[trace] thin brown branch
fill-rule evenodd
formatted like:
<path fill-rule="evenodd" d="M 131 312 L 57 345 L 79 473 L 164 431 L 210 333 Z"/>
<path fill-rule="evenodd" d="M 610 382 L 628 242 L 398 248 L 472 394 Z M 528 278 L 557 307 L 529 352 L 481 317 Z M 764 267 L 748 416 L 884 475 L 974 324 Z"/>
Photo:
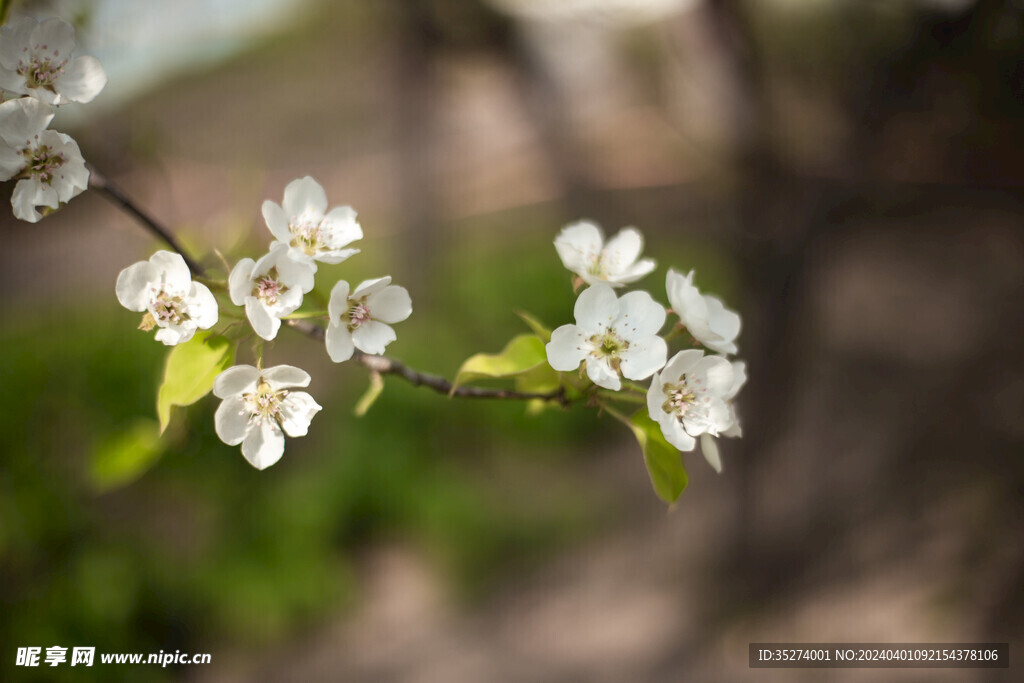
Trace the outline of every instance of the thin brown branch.
<path fill-rule="evenodd" d="M 548 393 L 524 392 L 495 388 L 460 386 L 453 389 L 452 383 L 444 377 L 421 372 L 410 368 L 400 361 L 384 356 L 370 355 L 356 351 L 352 358 L 372 371 L 384 375 L 395 375 L 401 377 L 414 386 L 422 386 L 450 397 L 491 399 L 526 400 L 538 399 L 544 401 L 553 401 L 565 406 L 570 403 L 562 388 Z M 289 325 L 307 336 L 320 341 L 324 339 L 324 329 L 305 320 L 289 320 Z"/>
<path fill-rule="evenodd" d="M 190 255 L 178 241 L 170 230 L 137 205 L 118 186 L 96 170 L 92 165 L 86 164 L 90 173 L 89 184 L 103 194 L 120 208 L 130 214 L 137 220 L 150 232 L 165 242 L 183 258 L 193 275 L 201 276 L 205 274 L 205 269 L 194 259 Z"/>

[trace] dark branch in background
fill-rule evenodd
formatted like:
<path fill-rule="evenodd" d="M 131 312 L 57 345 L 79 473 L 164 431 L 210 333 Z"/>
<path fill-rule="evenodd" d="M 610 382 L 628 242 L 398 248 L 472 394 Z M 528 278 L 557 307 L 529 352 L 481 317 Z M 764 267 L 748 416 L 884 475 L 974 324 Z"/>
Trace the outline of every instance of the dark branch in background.
<path fill-rule="evenodd" d="M 415 371 L 399 361 L 383 356 L 368 355 L 357 351 L 353 358 L 371 371 L 383 375 L 397 375 L 415 386 L 423 386 L 440 393 L 455 397 L 524 400 L 540 399 L 546 401 L 556 401 L 564 406 L 569 403 L 563 389 L 547 393 L 536 393 L 476 387 L 459 387 L 454 390 L 452 383 L 443 377 Z M 120 208 L 133 216 L 150 232 L 165 242 L 183 258 L 193 274 L 198 276 L 205 275 L 205 269 L 186 252 L 170 230 L 135 204 L 121 189 L 89 164 L 90 185 L 102 192 Z M 319 341 L 324 341 L 324 329 L 303 320 L 290 320 L 289 325 L 309 337 Z"/>
<path fill-rule="evenodd" d="M 90 172 L 89 185 L 100 191 L 120 208 L 133 216 L 149 231 L 165 242 L 184 259 L 193 275 L 200 276 L 205 275 L 205 269 L 194 259 L 187 252 L 168 229 L 163 226 L 155 219 L 139 207 L 115 184 L 89 164 L 85 164 Z"/>
<path fill-rule="evenodd" d="M 356 351 L 352 358 L 371 371 L 383 375 L 397 375 L 413 385 L 426 387 L 436 392 L 455 397 L 524 400 L 538 399 L 544 401 L 555 401 L 564 406 L 568 405 L 569 401 L 562 388 L 552 392 L 544 393 L 523 392 L 493 388 L 487 388 L 463 386 L 453 389 L 452 383 L 444 377 L 420 372 L 410 368 L 401 362 L 384 356 L 371 355 Z M 289 325 L 313 339 L 324 340 L 324 329 L 303 320 L 290 320 Z"/>

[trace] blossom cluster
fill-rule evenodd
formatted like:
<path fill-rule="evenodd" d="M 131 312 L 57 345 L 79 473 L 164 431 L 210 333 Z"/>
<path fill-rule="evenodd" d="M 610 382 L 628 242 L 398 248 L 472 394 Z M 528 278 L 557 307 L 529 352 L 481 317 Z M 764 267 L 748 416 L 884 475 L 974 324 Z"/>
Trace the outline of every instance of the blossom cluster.
<path fill-rule="evenodd" d="M 590 285 L 578 295 L 574 308 L 575 324 L 566 324 L 554 330 L 546 347 L 548 363 L 559 372 L 581 371 L 596 386 L 612 392 L 624 391 L 624 380 L 648 380 L 645 403 L 650 417 L 659 425 L 666 441 L 681 451 L 693 451 L 699 437 L 703 454 L 717 472 L 722 467 L 714 436 L 738 437 L 741 431 L 733 401 L 746 379 L 745 363 L 727 358 L 738 351 L 736 342 L 741 326 L 739 314 L 726 308 L 719 298 L 701 293 L 693 283 L 694 271 L 685 274 L 669 269 L 666 279 L 666 294 L 671 307 L 669 311 L 646 291 L 634 290 L 619 296 L 615 290 L 636 281 L 655 270 L 654 260 L 640 258 L 644 239 L 635 228 L 625 228 L 606 242 L 599 226 L 583 220 L 565 227 L 553 242 L 564 265 L 576 275 L 578 285 Z M 707 354 L 700 348 L 685 348 L 669 358 L 669 340 L 687 332 L 694 344 L 715 353 Z M 659 335 L 670 312 L 679 320 L 665 337 Z"/>
<path fill-rule="evenodd" d="M 71 57 L 75 47 L 74 28 L 62 20 L 53 17 L 40 22 L 30 17 L 24 17 L 0 27 L 0 88 L 5 96 L 16 97 L 0 103 L 0 180 L 18 179 L 12 197 L 13 214 L 19 219 L 34 223 L 43 218 L 39 206 L 54 210 L 85 190 L 90 176 L 77 143 L 69 135 L 48 129 L 57 107 L 72 102 L 91 102 L 106 85 L 107 78 L 99 61 L 90 56 Z"/>
<path fill-rule="evenodd" d="M 231 269 L 225 283 L 208 282 L 234 305 L 244 308 L 245 318 L 254 335 L 265 341 L 275 340 L 284 320 L 297 311 L 314 285 L 319 263 L 338 264 L 361 251 L 348 245 L 364 236 L 353 209 L 347 206 L 329 209 L 325 190 L 316 180 L 308 176 L 288 183 L 281 205 L 267 199 L 261 212 L 274 239 L 266 254 L 257 259 L 243 258 Z M 305 371 L 287 364 L 263 369 L 261 346 L 257 365 L 236 365 L 222 372 L 213 383 L 213 393 L 223 400 L 215 416 L 216 433 L 227 445 L 241 445 L 244 457 L 259 470 L 278 462 L 284 451 L 284 434 L 293 437 L 305 435 L 311 421 L 321 407 L 308 393 L 291 390 L 308 386 L 311 378 Z M 212 329 L 219 321 L 218 301 L 207 285 L 193 280 L 183 257 L 161 250 L 148 259 L 122 270 L 115 287 L 119 302 L 131 311 L 144 312 L 142 329 L 159 328 L 155 338 L 168 346 L 188 342 L 199 329 Z M 354 288 L 345 280 L 338 281 L 331 290 L 326 317 L 325 343 L 328 356 L 337 364 L 353 357 L 357 349 L 364 354 L 381 354 L 397 336 L 391 325 L 407 319 L 413 310 L 407 289 L 392 284 L 390 275 L 362 282 Z"/>

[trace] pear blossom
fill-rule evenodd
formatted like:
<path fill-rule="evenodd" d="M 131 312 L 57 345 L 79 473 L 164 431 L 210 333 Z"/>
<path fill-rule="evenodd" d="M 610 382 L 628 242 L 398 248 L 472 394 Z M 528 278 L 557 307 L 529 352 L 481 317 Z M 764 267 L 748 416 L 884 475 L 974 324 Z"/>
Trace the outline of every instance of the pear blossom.
<path fill-rule="evenodd" d="M 328 310 L 330 321 L 325 332 L 326 346 L 329 355 L 334 362 L 342 362 L 352 357 L 355 347 L 367 354 L 382 354 L 388 344 L 396 339 L 396 334 L 390 325 L 407 319 L 412 311 L 411 299 L 405 288 L 390 284 L 391 276 L 364 281 L 350 293 L 350 285 L 345 281 L 339 281 L 332 290 Z"/>
<path fill-rule="evenodd" d="M 635 281 L 655 270 L 655 262 L 650 259 L 638 259 L 643 248 L 643 240 L 639 231 L 631 227 L 622 229 L 606 243 L 599 227 L 587 220 L 567 225 L 555 239 L 554 243 L 559 256 L 566 268 L 575 273 L 586 283 L 592 285 L 603 282 L 616 288 Z"/>
<path fill-rule="evenodd" d="M 0 104 L 0 180 L 8 180 L 16 176 L 21 177 L 14 189 L 11 200 L 14 215 L 19 219 L 34 223 L 42 218 L 36 207 L 42 205 L 56 210 L 62 202 L 66 202 L 86 189 L 90 176 L 77 144 L 69 135 L 45 129 L 54 115 L 53 108 L 39 101 L 29 98 L 20 98 Z"/>
<path fill-rule="evenodd" d="M 315 273 L 317 261 L 330 264 L 340 263 L 361 250 L 353 248 L 346 248 L 348 244 L 363 237 L 361 226 L 356 221 L 356 212 L 349 206 L 336 207 L 327 212 L 328 204 L 324 188 L 310 176 L 291 181 L 285 188 L 283 206 L 267 199 L 263 204 L 262 212 L 267 225 L 276 239 L 289 247 L 289 252 L 293 259 L 309 263 Z"/>
<path fill-rule="evenodd" d="M 653 375 L 647 397 L 648 410 L 652 419 L 658 422 L 667 441 L 681 451 L 692 451 L 696 444 L 695 438 L 704 434 L 716 435 L 728 427 L 732 418 L 726 399 L 735 384 L 735 370 L 728 360 L 720 356 L 706 356 L 700 349 L 689 349 L 677 353 L 660 372 Z M 713 467 L 720 472 L 721 464 L 708 458 Z"/>
<path fill-rule="evenodd" d="M 228 286 L 231 301 L 237 305 L 244 305 L 248 319 L 257 335 L 266 340 L 275 339 L 281 324 L 280 318 L 293 312 L 301 305 L 304 295 L 314 287 L 314 272 L 308 263 L 295 261 L 289 255 L 289 246 L 279 242 L 271 244 L 270 252 L 256 261 L 248 257 L 240 260 L 229 275 Z"/>
<path fill-rule="evenodd" d="M 693 284 L 694 270 L 685 275 L 670 269 L 667 275 L 666 282 L 667 295 L 671 306 L 683 324 L 694 338 L 706 347 L 723 354 L 733 354 L 737 352 L 735 340 L 739 333 L 741 324 L 739 315 L 733 311 L 726 309 L 721 300 L 713 296 L 701 294 Z"/>
<path fill-rule="evenodd" d="M 0 28 L 0 89 L 19 95 L 28 95 L 48 104 L 61 105 L 67 102 L 90 102 L 103 88 L 108 80 L 99 61 L 90 56 L 70 57 L 75 48 L 74 27 L 62 20 L 53 17 L 40 22 L 30 17 L 23 17 Z"/>
<path fill-rule="evenodd" d="M 281 458 L 284 448 L 284 434 L 293 437 L 306 436 L 312 417 L 323 408 L 306 392 L 291 391 L 289 387 L 306 387 L 310 382 L 310 375 L 301 369 L 288 365 L 280 365 L 262 370 L 248 365 L 236 365 L 222 372 L 214 381 L 213 394 L 223 400 L 215 414 L 215 430 L 221 440 L 231 446 L 241 444 L 244 457 L 256 468 L 262 470 L 274 464 Z"/>
<path fill-rule="evenodd" d="M 666 310 L 645 291 L 632 291 L 619 298 L 608 284 L 596 284 L 579 295 L 574 308 L 575 324 L 564 325 L 554 330 L 546 347 L 548 362 L 557 371 L 574 371 L 583 360 L 589 378 L 597 385 L 607 389 L 617 390 L 621 388 L 620 375 L 629 379 L 640 380 L 649 377 L 664 365 L 667 355 L 667 343 L 656 334 L 665 323 Z"/>
<path fill-rule="evenodd" d="M 720 436 L 731 437 L 741 437 L 742 433 L 735 410 L 733 399 L 746 380 L 745 362 L 732 362 L 734 373 L 733 385 L 725 395 L 726 404 L 729 411 L 728 426 L 720 431 Z M 701 449 L 706 459 L 718 473 L 722 468 L 721 460 L 716 441 L 710 433 L 703 433 L 701 437 Z"/>
<path fill-rule="evenodd" d="M 122 270 L 117 279 L 116 294 L 120 303 L 131 311 L 146 312 L 141 329 L 160 328 L 154 337 L 166 345 L 174 345 L 189 341 L 198 329 L 208 329 L 218 321 L 218 309 L 216 299 L 205 285 L 192 281 L 189 269 L 181 255 L 166 251 L 158 251 L 147 261 L 141 261 Z"/>

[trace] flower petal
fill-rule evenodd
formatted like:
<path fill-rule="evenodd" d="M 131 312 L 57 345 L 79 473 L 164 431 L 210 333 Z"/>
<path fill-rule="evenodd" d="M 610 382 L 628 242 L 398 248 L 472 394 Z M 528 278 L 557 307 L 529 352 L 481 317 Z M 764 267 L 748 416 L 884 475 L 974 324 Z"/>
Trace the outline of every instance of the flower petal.
<path fill-rule="evenodd" d="M 242 452 L 245 458 L 256 468 L 262 470 L 276 463 L 283 456 L 284 444 L 284 436 L 276 421 L 270 420 L 264 420 L 248 432 L 242 444 Z"/>
<path fill-rule="evenodd" d="M 601 252 L 603 241 L 603 235 L 597 225 L 588 221 L 581 221 L 565 226 L 554 241 L 555 248 L 564 266 L 569 270 L 583 276 L 596 262 Z"/>
<path fill-rule="evenodd" d="M 678 419 L 673 415 L 662 412 L 662 417 L 658 420 L 663 434 L 668 442 L 678 450 L 686 452 L 693 450 L 696 444 L 695 438 L 687 433 L 683 428 Z"/>
<path fill-rule="evenodd" d="M 65 72 L 55 84 L 55 89 L 70 101 L 85 103 L 93 100 L 105 86 L 107 82 L 107 77 L 100 63 L 96 58 L 89 56 L 80 56 L 70 61 L 65 67 Z"/>
<path fill-rule="evenodd" d="M 352 341 L 355 347 L 367 354 L 378 355 L 383 354 L 388 344 L 396 339 L 396 333 L 389 325 L 374 320 L 370 320 L 355 329 L 352 333 Z"/>
<path fill-rule="evenodd" d="M 74 29 L 69 23 L 55 17 L 51 17 L 39 23 L 31 35 L 31 40 L 34 45 L 44 46 L 48 52 L 58 51 L 66 56 L 71 54 L 75 48 Z"/>
<path fill-rule="evenodd" d="M 149 298 L 149 284 L 157 278 L 155 265 L 148 261 L 143 261 L 134 264 L 122 270 L 119 275 L 116 284 L 116 296 L 121 305 L 129 310 L 139 312 L 146 310 Z"/>
<path fill-rule="evenodd" d="M 666 317 L 665 308 L 654 300 L 646 291 L 639 290 L 624 294 L 619 300 L 619 314 L 612 325 L 622 338 L 628 341 L 633 341 L 656 335 L 664 325 Z"/>
<path fill-rule="evenodd" d="M 639 257 L 643 247 L 643 239 L 639 231 L 632 227 L 628 227 L 620 230 L 615 236 L 608 240 L 601 252 L 601 260 L 607 272 L 612 275 L 617 275 L 635 262 Z"/>
<path fill-rule="evenodd" d="M 9 21 L 0 28 L 0 64 L 4 69 L 14 72 L 19 68 L 21 58 L 24 54 L 23 48 L 30 47 L 32 34 L 38 24 L 34 18 L 26 16 Z"/>
<path fill-rule="evenodd" d="M 285 244 L 289 244 L 292 239 L 292 235 L 289 229 L 289 224 L 288 217 L 283 208 L 276 203 L 270 200 L 264 200 L 262 207 L 262 214 L 266 224 L 275 238 Z"/>
<path fill-rule="evenodd" d="M 721 473 L 722 469 L 722 464 L 718 448 L 714 438 L 707 434 L 701 435 L 701 450 L 706 460 L 717 473 Z"/>
<path fill-rule="evenodd" d="M 248 296 L 245 300 L 245 308 L 247 317 L 256 334 L 262 338 L 269 341 L 275 338 L 280 328 L 281 321 L 270 312 L 266 305 L 254 296 Z"/>
<path fill-rule="evenodd" d="M 355 299 L 364 299 L 370 295 L 375 293 L 390 285 L 392 279 L 389 275 L 383 277 L 365 280 L 358 285 L 353 291 L 351 296 Z"/>
<path fill-rule="evenodd" d="M 148 261 L 153 264 L 160 282 L 164 285 L 166 289 L 185 294 L 191 287 L 191 272 L 180 254 L 163 250 L 154 253 Z"/>
<path fill-rule="evenodd" d="M 195 330 L 195 325 L 187 326 L 169 325 L 159 329 L 155 335 L 155 339 L 161 342 L 165 345 L 171 346 L 186 342 L 190 340 L 194 334 Z"/>
<path fill-rule="evenodd" d="M 0 136 L 7 144 L 16 149 L 23 149 L 26 145 L 26 141 L 31 141 L 48 126 L 54 115 L 53 108 L 33 98 L 18 98 L 0 104 Z"/>
<path fill-rule="evenodd" d="M 585 336 L 578 326 L 570 324 L 566 324 L 554 330 L 551 335 L 551 339 L 545 346 L 548 361 L 552 368 L 558 371 L 572 371 L 578 368 L 581 361 L 587 356 L 587 351 L 584 345 Z"/>
<path fill-rule="evenodd" d="M 288 248 L 279 242 L 275 242 L 270 251 L 276 256 L 274 260 L 281 281 L 289 287 L 297 289 L 303 293 L 309 292 L 314 287 L 315 272 L 309 261 L 303 260 L 296 260 L 290 257 L 290 252 Z"/>
<path fill-rule="evenodd" d="M 329 320 L 333 323 L 339 321 L 342 315 L 348 311 L 348 300 L 350 288 L 349 284 L 343 280 L 339 280 L 334 286 L 331 291 L 328 306 L 328 310 Z"/>
<path fill-rule="evenodd" d="M 606 358 L 596 358 L 591 356 L 586 359 L 585 365 L 587 374 L 591 381 L 595 384 L 604 388 L 617 391 L 621 388 L 621 382 L 618 374 L 611 366 Z"/>
<path fill-rule="evenodd" d="M 309 175 L 303 178 L 291 181 L 285 188 L 283 206 L 284 211 L 290 219 L 296 218 L 304 212 L 308 212 L 316 216 L 317 220 L 321 219 L 326 211 L 328 203 L 325 191 L 321 185 Z"/>
<path fill-rule="evenodd" d="M 652 336 L 638 341 L 631 342 L 629 348 L 620 353 L 621 362 L 620 367 L 623 376 L 630 379 L 639 380 L 647 378 L 660 369 L 665 365 L 668 350 L 667 343 L 660 337 Z"/>
<path fill-rule="evenodd" d="M 702 350 L 698 349 L 688 349 L 679 352 L 667 363 L 662 374 L 666 382 L 674 383 L 678 383 L 682 375 L 690 372 L 697 366 L 704 354 Z"/>
<path fill-rule="evenodd" d="M 722 341 L 713 340 L 705 345 L 723 353 L 734 353 L 738 350 L 734 342 L 739 333 L 741 326 L 740 316 L 736 312 L 726 309 L 720 299 L 706 294 L 704 298 L 708 313 L 708 325 L 713 333 L 720 337 Z"/>
<path fill-rule="evenodd" d="M 357 212 L 349 206 L 341 206 L 333 209 L 325 216 L 322 226 L 325 244 L 332 250 L 336 250 L 347 245 L 356 240 L 364 238 L 361 226 L 356 220 Z"/>
<path fill-rule="evenodd" d="M 300 437 L 306 435 L 311 421 L 315 414 L 323 408 L 307 392 L 291 392 L 280 405 L 281 426 L 287 435 L 293 437 Z"/>
<path fill-rule="evenodd" d="M 219 438 L 228 445 L 233 446 L 240 444 L 245 438 L 250 425 L 249 421 L 250 413 L 240 395 L 229 395 L 222 401 L 215 414 L 215 430 Z"/>
<path fill-rule="evenodd" d="M 307 372 L 294 366 L 288 365 L 280 365 L 262 370 L 262 377 L 270 386 L 275 391 L 283 388 L 294 387 L 305 387 L 309 385 L 311 378 Z"/>
<path fill-rule="evenodd" d="M 8 180 L 21 171 L 26 164 L 25 159 L 16 150 L 5 144 L 0 144 L 0 181 L 4 181 Z M 1 89 L 3 84 L 0 84 Z"/>
<path fill-rule="evenodd" d="M 193 282 L 187 299 L 188 313 L 199 329 L 207 329 L 215 325 L 219 317 L 217 302 L 211 291 L 201 283 Z"/>
<path fill-rule="evenodd" d="M 385 323 L 395 323 L 405 320 L 411 315 L 412 309 L 411 299 L 407 290 L 400 286 L 388 286 L 382 290 L 371 294 L 366 300 L 366 304 L 370 311 L 372 318 Z"/>
<path fill-rule="evenodd" d="M 346 325 L 333 322 L 334 319 L 332 315 L 332 322 L 328 326 L 325 333 L 325 343 L 328 354 L 332 361 L 336 363 L 343 362 L 351 358 L 354 352 L 354 346 L 351 333 Z"/>
<path fill-rule="evenodd" d="M 242 258 L 235 266 L 230 273 L 228 283 L 228 287 L 230 298 L 233 304 L 238 305 L 244 305 L 248 297 L 250 297 L 253 289 L 252 278 L 255 262 L 250 258 Z"/>
<path fill-rule="evenodd" d="M 36 206 L 47 206 L 56 210 L 59 206 L 59 198 L 57 192 L 49 185 L 41 183 L 37 178 L 24 178 L 17 183 L 12 194 L 11 202 L 14 216 L 19 219 L 32 223 L 38 222 L 43 216 L 36 210 Z"/>
<path fill-rule="evenodd" d="M 588 335 L 602 333 L 614 320 L 618 316 L 619 308 L 618 300 L 613 289 L 608 284 L 600 283 L 590 287 L 580 294 L 574 306 L 574 315 L 577 325 Z"/>
<path fill-rule="evenodd" d="M 236 395 L 254 392 L 261 373 L 255 367 L 248 365 L 235 365 L 219 374 L 214 382 L 213 389 L 214 396 L 224 399 Z"/>

